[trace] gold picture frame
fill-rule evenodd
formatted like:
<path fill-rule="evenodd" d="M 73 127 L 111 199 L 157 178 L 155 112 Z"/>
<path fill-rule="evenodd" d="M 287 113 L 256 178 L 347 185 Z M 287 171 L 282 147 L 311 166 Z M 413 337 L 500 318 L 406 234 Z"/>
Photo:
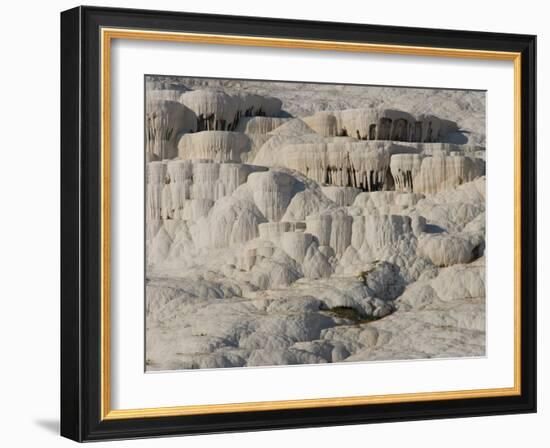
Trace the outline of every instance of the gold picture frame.
<path fill-rule="evenodd" d="M 533 332 L 534 312 L 525 305 L 525 270 L 532 277 L 533 247 L 521 237 L 535 225 L 530 216 L 534 206 L 524 185 L 534 179 L 525 179 L 525 173 L 533 171 L 532 160 L 525 155 L 534 151 L 534 144 L 521 132 L 532 125 L 533 107 L 529 94 L 531 80 L 534 37 L 508 35 L 502 38 L 501 49 L 490 48 L 489 36 L 476 36 L 477 48 L 451 47 L 449 42 L 466 42 L 460 32 L 450 32 L 439 40 L 428 30 L 423 30 L 426 36 L 431 36 L 435 45 L 396 43 L 387 29 L 385 43 L 369 41 L 368 26 L 365 30 L 365 42 L 298 37 L 294 38 L 243 34 L 237 35 L 223 32 L 173 31 L 167 23 L 166 29 L 148 29 L 140 22 L 131 27 L 133 19 L 129 12 L 116 12 L 100 8 L 80 8 L 64 12 L 64 26 L 67 34 L 81 33 L 80 39 L 93 39 L 98 52 L 94 57 L 97 64 L 99 87 L 96 91 L 100 120 L 97 136 L 99 145 L 98 198 L 99 238 L 97 268 L 99 274 L 97 335 L 99 335 L 96 386 L 87 389 L 99 390 L 98 402 L 89 408 L 90 397 L 74 397 L 75 384 L 66 387 L 65 396 L 71 395 L 86 416 L 85 420 L 97 422 L 94 428 L 89 424 L 84 435 L 82 420 L 77 423 L 62 410 L 62 433 L 74 439 L 87 440 L 106 438 L 132 437 L 128 424 L 145 419 L 149 422 L 145 434 L 164 433 L 156 421 L 171 418 L 184 422 L 187 417 L 251 413 L 271 411 L 302 411 L 326 408 L 328 413 L 337 413 L 339 408 L 359 407 L 362 412 L 367 406 L 410 403 L 420 406 L 424 403 L 443 402 L 449 407 L 456 400 L 501 399 L 512 408 L 529 401 L 532 410 L 533 392 L 532 350 L 526 350 L 526 331 Z M 452 391 L 256 402 L 129 409 L 112 409 L 111 404 L 111 307 L 110 298 L 111 194 L 111 46 L 114 40 L 132 40 L 193 43 L 250 47 L 266 47 L 424 56 L 509 61 L 514 62 L 514 157 L 515 161 L 514 198 L 514 387 Z M 175 13 L 148 12 L 144 17 L 157 24 L 181 17 L 183 30 L 196 18 L 179 16 Z M 72 57 L 66 56 L 66 77 L 81 74 L 82 48 L 71 49 Z M 64 369 L 74 371 L 74 352 L 83 348 L 71 346 L 65 351 L 72 354 L 63 360 Z M 87 34 L 75 24 L 83 20 L 93 24 L 94 35 Z M 82 81 L 80 77 L 78 91 L 72 90 L 66 94 L 81 97 Z M 204 426 L 197 424 L 193 430 L 176 432 L 185 433 L 199 432 Z M 322 24 L 319 28 L 338 29 L 338 24 Z M 83 121 L 68 123 L 68 127 L 87 125 L 81 116 Z M 275 22 L 273 26 L 287 27 L 299 25 Z M 212 18 L 211 29 L 219 29 L 219 23 Z M 66 253 L 82 249 L 66 247 Z M 123 425 L 111 430 L 110 423 Z M 64 325 L 73 325 L 64 317 Z M 70 328 L 81 333 L 82 327 Z M 66 211 L 68 217 L 76 211 Z M 67 115 L 71 108 L 64 106 Z M 257 27 L 252 17 L 249 22 Z M 61 151 L 72 150 L 64 146 Z M 73 169 L 73 164 L 63 170 Z M 76 299 L 63 297 L 65 301 Z M 527 321 L 530 329 L 524 328 Z M 529 228 L 525 228 L 526 218 Z"/>

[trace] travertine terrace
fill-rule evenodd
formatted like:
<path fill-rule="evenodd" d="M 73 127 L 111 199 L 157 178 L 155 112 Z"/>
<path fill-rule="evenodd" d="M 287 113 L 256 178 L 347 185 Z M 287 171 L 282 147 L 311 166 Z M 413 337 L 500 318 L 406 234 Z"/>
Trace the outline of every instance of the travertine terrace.
<path fill-rule="evenodd" d="M 146 159 L 146 370 L 165 370 L 479 356 L 485 355 L 485 96 L 484 92 L 166 77 L 153 76 L 146 79 L 145 153 Z"/>

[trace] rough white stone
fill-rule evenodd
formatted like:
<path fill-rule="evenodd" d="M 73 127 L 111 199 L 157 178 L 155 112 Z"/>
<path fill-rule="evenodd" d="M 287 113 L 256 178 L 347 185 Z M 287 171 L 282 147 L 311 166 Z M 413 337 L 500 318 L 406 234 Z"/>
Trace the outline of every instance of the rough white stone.
<path fill-rule="evenodd" d="M 174 158 L 177 154 L 177 139 L 181 133 L 196 131 L 196 118 L 194 113 L 188 108 L 176 101 L 160 99 L 148 101 L 146 105 L 145 130 L 146 144 L 146 153 L 153 155 L 160 160 Z"/>
<path fill-rule="evenodd" d="M 183 87 L 176 81 L 147 83 L 146 104 L 150 130 L 146 156 L 146 352 L 147 370 L 211 368 L 469 356 L 485 355 L 485 165 L 484 104 L 479 93 L 332 86 L 331 90 L 307 84 L 284 84 L 198 79 Z"/>
<path fill-rule="evenodd" d="M 178 158 L 185 160 L 210 160 L 216 162 L 229 162 L 240 163 L 242 154 L 250 150 L 251 143 L 248 137 L 244 134 L 236 132 L 218 131 L 206 131 L 195 133 L 182 135 L 178 142 Z"/>

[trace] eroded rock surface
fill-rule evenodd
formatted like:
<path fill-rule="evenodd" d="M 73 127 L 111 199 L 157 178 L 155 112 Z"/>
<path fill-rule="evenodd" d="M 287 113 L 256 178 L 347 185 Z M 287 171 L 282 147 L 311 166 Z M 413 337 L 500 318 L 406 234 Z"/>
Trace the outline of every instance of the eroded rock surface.
<path fill-rule="evenodd" d="M 443 357 L 482 356 L 485 352 L 485 159 L 483 93 L 359 87 L 349 86 L 350 92 L 335 86 L 275 83 L 151 77 L 147 82 L 146 138 L 147 168 L 146 197 L 146 369 L 151 370 L 238 367 Z"/>

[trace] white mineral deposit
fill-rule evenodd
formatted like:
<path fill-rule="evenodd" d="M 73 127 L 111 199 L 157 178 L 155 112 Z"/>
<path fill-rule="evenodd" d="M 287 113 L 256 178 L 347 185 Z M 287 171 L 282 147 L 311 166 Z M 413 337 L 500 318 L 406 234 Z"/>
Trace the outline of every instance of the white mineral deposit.
<path fill-rule="evenodd" d="M 147 371 L 482 356 L 485 352 L 485 92 L 473 91 L 147 76 L 145 124 L 146 135 L 146 365 Z"/>

